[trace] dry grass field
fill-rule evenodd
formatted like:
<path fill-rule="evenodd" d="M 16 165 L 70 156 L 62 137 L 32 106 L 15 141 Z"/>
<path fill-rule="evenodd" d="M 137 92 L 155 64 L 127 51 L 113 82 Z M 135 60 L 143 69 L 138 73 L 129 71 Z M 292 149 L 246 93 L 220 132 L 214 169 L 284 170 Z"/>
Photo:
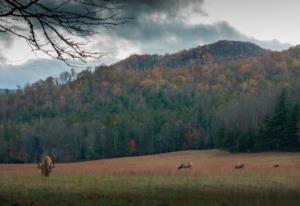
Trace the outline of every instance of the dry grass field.
<path fill-rule="evenodd" d="M 216 150 L 206 151 L 188 151 L 138 157 L 130 157 L 75 163 L 58 164 L 49 178 L 41 177 L 36 164 L 22 164 L 0 165 L 0 205 L 109 205 L 188 205 L 286 205 L 295 206 L 300 205 L 300 153 L 267 153 L 245 154 L 232 154 Z M 183 162 L 192 162 L 193 169 L 178 170 L 177 166 Z M 234 165 L 238 162 L 246 164 L 244 169 L 234 169 Z M 274 160 L 279 161 L 280 167 L 273 169 L 272 165 Z"/>

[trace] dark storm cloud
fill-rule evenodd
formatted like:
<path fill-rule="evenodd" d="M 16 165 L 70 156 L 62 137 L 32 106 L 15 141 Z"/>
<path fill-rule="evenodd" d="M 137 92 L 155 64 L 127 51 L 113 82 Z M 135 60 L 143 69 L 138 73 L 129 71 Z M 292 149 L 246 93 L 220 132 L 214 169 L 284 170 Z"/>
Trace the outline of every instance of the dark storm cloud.
<path fill-rule="evenodd" d="M 166 0 L 162 1 L 152 0 L 129 0 L 121 4 L 124 6 L 123 15 L 130 17 L 134 17 L 134 19 L 126 24 L 118 27 L 112 31 L 104 31 L 105 35 L 108 35 L 115 40 L 109 42 L 107 46 L 103 40 L 99 46 L 99 47 L 106 48 L 113 42 L 117 45 L 119 40 L 126 40 L 132 45 L 139 47 L 143 53 L 166 53 L 175 52 L 179 50 L 215 42 L 216 41 L 225 39 L 230 40 L 249 41 L 270 49 L 280 50 L 288 48 L 289 44 L 282 44 L 278 41 L 260 41 L 243 34 L 229 24 L 228 22 L 224 21 L 211 24 L 201 24 L 201 19 L 206 18 L 209 14 L 206 13 L 204 8 L 205 4 L 204 0 Z M 197 15 L 198 22 L 191 22 L 191 19 Z M 120 48 L 115 46 L 112 49 Z"/>
<path fill-rule="evenodd" d="M 129 0 L 121 2 L 124 6 L 124 11 L 128 16 L 135 17 L 139 17 L 143 15 L 154 13 L 161 13 L 165 14 L 169 16 L 174 16 L 178 15 L 178 11 L 183 10 L 188 7 L 192 8 L 193 13 L 194 12 L 198 12 L 204 15 L 206 15 L 206 13 L 202 6 L 204 2 L 204 0 Z"/>
<path fill-rule="evenodd" d="M 213 24 L 187 25 L 178 22 L 161 24 L 151 21 L 142 22 L 140 21 L 128 27 L 128 25 L 118 28 L 115 34 L 126 39 L 140 42 L 147 41 L 153 41 L 162 39 L 165 40 L 171 39 L 172 37 L 178 40 L 183 40 L 187 41 L 196 40 L 202 40 L 206 42 L 213 41 L 218 38 L 231 38 L 242 39 L 243 35 L 238 32 L 237 30 L 232 27 L 226 22 L 220 22 Z"/>
<path fill-rule="evenodd" d="M 145 22 L 140 22 L 134 25 L 129 26 L 127 25 L 121 28 L 118 28 L 114 35 L 118 35 L 114 38 L 123 38 L 136 44 L 143 48 L 146 52 L 155 53 L 174 52 L 181 49 L 193 47 L 200 45 L 214 42 L 222 39 L 243 40 L 247 40 L 247 38 L 231 26 L 226 22 L 221 22 L 213 24 L 209 24 L 195 25 L 194 26 L 177 23 L 158 24 L 151 21 Z"/>
<path fill-rule="evenodd" d="M 102 42 L 100 46 L 107 48 L 108 49 L 112 42 L 117 45 L 119 40 L 127 40 L 130 44 L 140 48 L 142 53 L 158 53 L 160 54 L 176 52 L 179 50 L 186 49 L 215 42 L 219 40 L 228 40 L 247 41 L 255 43 L 265 48 L 276 50 L 281 50 L 286 49 L 291 45 L 287 44 L 283 44 L 276 40 L 270 41 L 260 41 L 243 34 L 233 27 L 227 22 L 219 22 L 212 24 L 199 24 L 193 25 L 185 24 L 179 21 L 156 22 L 156 21 L 149 19 L 145 19 L 134 22 L 131 22 L 118 28 L 109 34 L 108 35 L 115 40 L 109 42 L 105 47 L 105 42 Z M 119 49 L 121 47 L 115 47 L 115 49 Z"/>
<path fill-rule="evenodd" d="M 133 19 L 126 24 L 118 27 L 114 30 L 109 32 L 105 30 L 101 30 L 104 35 L 109 35 L 113 37 L 118 41 L 118 39 L 124 39 L 136 44 L 145 45 L 147 48 L 151 42 L 154 46 L 156 42 L 172 42 L 175 46 L 171 51 L 182 49 L 175 45 L 184 45 L 183 40 L 187 46 L 196 46 L 197 43 L 208 43 L 222 39 L 248 40 L 253 41 L 269 48 L 281 49 L 287 45 L 281 45 L 279 41 L 263 42 L 257 41 L 242 34 L 226 22 L 221 22 L 213 24 L 202 24 L 198 22 L 194 26 L 188 25 L 186 21 L 195 15 L 202 16 L 204 17 L 209 15 L 205 10 L 205 0 L 119 0 L 82 0 L 78 2 L 102 4 L 101 5 L 109 7 L 119 5 L 122 9 L 123 7 L 121 16 L 126 17 L 133 17 Z M 67 12 L 70 11 L 79 13 L 88 10 L 92 11 L 98 9 L 97 7 L 84 6 L 83 4 L 76 3 L 76 1 L 71 1 L 60 9 Z M 62 1 L 60 0 L 40 0 L 39 3 L 53 8 L 61 5 Z M 11 45 L 12 39 L 7 35 L 0 33 L 0 43 L 6 47 Z M 33 7 L 32 10 L 37 10 L 41 7 Z M 172 45 L 166 45 L 169 49 Z M 39 27 L 39 23 L 34 26 Z M 166 52 L 170 52 L 170 50 L 166 50 Z"/>
<path fill-rule="evenodd" d="M 250 41 L 258 44 L 263 47 L 278 50 L 286 49 L 289 45 L 287 44 L 282 44 L 278 41 L 260 41 L 245 35 L 240 32 L 225 21 L 212 24 L 201 24 L 201 19 L 191 25 L 191 19 L 195 16 L 204 18 L 210 15 L 205 11 L 205 0 L 80 0 L 84 2 L 94 3 L 109 7 L 120 6 L 122 9 L 121 17 L 132 17 L 133 19 L 126 24 L 118 27 L 110 33 L 105 32 L 105 35 L 109 35 L 115 39 L 116 44 L 118 40 L 126 40 L 140 47 L 142 51 L 158 53 L 173 52 L 177 50 L 214 42 L 222 39 L 246 41 Z M 98 9 L 91 7 L 86 8 L 75 1 L 72 1 L 61 10 L 77 12 L 88 10 Z M 54 6 L 60 4 L 62 0 L 42 0 L 43 3 Z"/>

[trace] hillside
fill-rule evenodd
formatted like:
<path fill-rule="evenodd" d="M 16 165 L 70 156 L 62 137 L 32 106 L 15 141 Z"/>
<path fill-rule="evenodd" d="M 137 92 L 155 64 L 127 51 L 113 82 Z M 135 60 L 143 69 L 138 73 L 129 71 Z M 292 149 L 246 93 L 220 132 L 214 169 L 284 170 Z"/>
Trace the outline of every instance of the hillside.
<path fill-rule="evenodd" d="M 113 66 L 127 69 L 142 70 L 146 70 L 153 69 L 156 67 L 160 67 L 171 68 L 171 69 L 189 66 L 196 65 L 198 66 L 201 65 L 216 63 L 220 64 L 228 61 L 246 58 L 254 57 L 265 54 L 267 51 L 252 43 L 246 42 L 231 41 L 227 41 L 223 40 L 212 44 L 203 46 L 199 46 L 195 48 L 178 52 L 174 54 L 158 55 L 133 55 L 124 60 L 117 63 Z"/>
<path fill-rule="evenodd" d="M 56 79 L 51 77 L 27 86 L 14 94 L 10 93 L 0 96 L 0 162 L 31 162 L 44 153 L 52 154 L 60 161 L 77 161 L 135 155 L 142 155 L 190 149 L 222 148 L 234 152 L 277 151 L 300 151 L 300 115 L 299 111 L 300 99 L 300 48 L 296 47 L 282 52 L 267 51 L 262 55 L 247 57 L 247 52 L 241 53 L 242 58 L 232 59 L 221 63 L 195 64 L 171 70 L 167 63 L 150 70 L 125 69 L 114 66 L 100 66 L 93 71 L 87 70 L 76 75 L 65 73 Z M 185 53 L 178 53 L 176 61 L 181 63 Z M 227 59 L 223 56 L 218 59 Z M 76 76 L 75 80 L 69 81 Z"/>

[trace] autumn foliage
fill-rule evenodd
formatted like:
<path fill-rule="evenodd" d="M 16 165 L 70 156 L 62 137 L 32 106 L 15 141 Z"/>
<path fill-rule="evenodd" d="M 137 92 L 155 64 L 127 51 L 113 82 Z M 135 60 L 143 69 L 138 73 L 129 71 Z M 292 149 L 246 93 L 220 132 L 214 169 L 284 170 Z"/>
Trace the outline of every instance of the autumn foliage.
<path fill-rule="evenodd" d="M 173 55 L 157 56 L 134 56 L 111 66 L 99 66 L 93 71 L 88 69 L 80 73 L 71 72 L 62 74 L 59 78 L 50 77 L 28 85 L 12 93 L 6 92 L 0 96 L 0 162 L 22 162 L 35 161 L 37 155 L 44 153 L 52 154 L 60 161 L 74 161 L 131 155 L 139 155 L 175 151 L 185 149 L 221 148 L 233 151 L 296 150 L 300 150 L 299 137 L 299 124 L 294 117 L 299 117 L 298 107 L 300 100 L 300 48 L 296 47 L 282 52 L 267 51 L 249 43 L 245 44 L 234 42 L 222 42 L 210 46 L 182 51 Z M 285 94 L 283 100 L 279 98 L 283 90 Z M 297 132 L 298 138 L 294 138 Z"/>

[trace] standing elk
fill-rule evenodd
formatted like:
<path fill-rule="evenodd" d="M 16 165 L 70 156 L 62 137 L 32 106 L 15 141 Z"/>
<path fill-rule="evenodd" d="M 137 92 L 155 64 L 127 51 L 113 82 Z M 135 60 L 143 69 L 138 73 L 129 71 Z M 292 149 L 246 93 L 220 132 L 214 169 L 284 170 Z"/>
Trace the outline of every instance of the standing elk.
<path fill-rule="evenodd" d="M 47 155 L 43 157 L 41 162 L 39 163 L 38 161 L 37 165 L 38 163 L 38 168 L 41 169 L 41 175 L 44 176 L 49 176 L 52 171 L 52 170 L 54 167 L 54 162 L 52 158 L 51 160 L 51 157 Z"/>
<path fill-rule="evenodd" d="M 189 162 L 185 163 L 182 163 L 176 168 L 180 170 L 181 169 L 192 169 L 192 164 Z"/>
<path fill-rule="evenodd" d="M 233 167 L 236 169 L 241 169 L 245 167 L 245 164 L 243 163 L 238 163 Z"/>

